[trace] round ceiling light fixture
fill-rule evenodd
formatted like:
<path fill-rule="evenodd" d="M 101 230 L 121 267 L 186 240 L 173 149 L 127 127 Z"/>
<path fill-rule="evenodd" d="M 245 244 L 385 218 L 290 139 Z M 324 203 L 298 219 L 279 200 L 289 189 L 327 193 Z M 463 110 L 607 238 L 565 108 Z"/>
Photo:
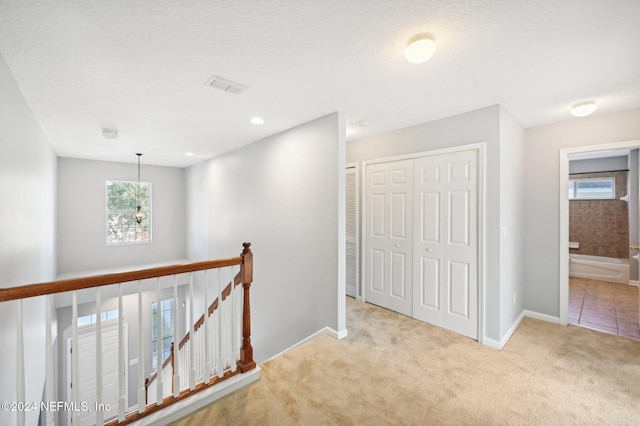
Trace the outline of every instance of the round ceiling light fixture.
<path fill-rule="evenodd" d="M 255 125 L 259 125 L 264 124 L 264 120 L 262 118 L 258 117 L 253 117 L 250 121 L 251 123 Z"/>
<path fill-rule="evenodd" d="M 584 117 L 593 114 L 597 109 L 597 105 L 595 101 L 586 101 L 584 102 L 577 103 L 573 105 L 571 110 L 571 114 L 576 117 Z"/>
<path fill-rule="evenodd" d="M 434 36 L 430 33 L 420 33 L 408 38 L 407 45 L 405 51 L 405 58 L 410 62 L 414 64 L 420 64 L 426 62 L 432 57 L 436 50 L 436 45 Z"/>

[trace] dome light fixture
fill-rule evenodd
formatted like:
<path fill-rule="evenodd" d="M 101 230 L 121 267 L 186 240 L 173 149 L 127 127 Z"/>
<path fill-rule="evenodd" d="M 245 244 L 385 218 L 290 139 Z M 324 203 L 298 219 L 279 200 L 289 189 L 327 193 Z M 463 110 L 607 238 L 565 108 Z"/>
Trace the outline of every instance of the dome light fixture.
<path fill-rule="evenodd" d="M 595 101 L 591 100 L 592 101 L 588 101 L 577 103 L 572 106 L 571 113 L 574 117 L 584 117 L 593 114 L 597 109 L 597 105 Z"/>
<path fill-rule="evenodd" d="M 419 64 L 427 62 L 434 54 L 436 50 L 436 45 L 434 36 L 430 33 L 420 33 L 408 38 L 407 45 L 405 51 L 405 57 L 410 63 Z"/>
<path fill-rule="evenodd" d="M 264 120 L 260 117 L 253 117 L 250 121 L 251 123 L 255 125 L 259 125 L 264 124 Z"/>

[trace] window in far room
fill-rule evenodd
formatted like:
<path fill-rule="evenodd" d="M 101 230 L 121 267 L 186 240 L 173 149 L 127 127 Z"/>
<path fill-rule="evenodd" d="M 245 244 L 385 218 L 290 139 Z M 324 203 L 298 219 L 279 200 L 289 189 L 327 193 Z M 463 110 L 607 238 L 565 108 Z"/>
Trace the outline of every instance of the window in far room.
<path fill-rule="evenodd" d="M 162 339 L 161 347 L 162 353 L 162 363 L 168 358 L 171 353 L 171 345 L 174 339 L 173 299 L 168 299 L 160 302 L 160 312 Z M 157 358 L 159 331 L 158 326 L 158 302 L 152 302 L 152 341 L 151 345 L 152 361 L 152 368 L 155 370 L 157 366 Z"/>
<path fill-rule="evenodd" d="M 114 181 L 106 181 L 106 244 L 110 245 L 151 242 L 151 182 L 145 182 Z M 135 217 L 138 204 L 141 208 L 142 219 L 139 224 Z"/>
<path fill-rule="evenodd" d="M 615 199 L 615 182 L 614 177 L 606 177 L 608 178 L 586 179 L 569 179 L 569 200 L 586 200 L 609 199 Z"/>

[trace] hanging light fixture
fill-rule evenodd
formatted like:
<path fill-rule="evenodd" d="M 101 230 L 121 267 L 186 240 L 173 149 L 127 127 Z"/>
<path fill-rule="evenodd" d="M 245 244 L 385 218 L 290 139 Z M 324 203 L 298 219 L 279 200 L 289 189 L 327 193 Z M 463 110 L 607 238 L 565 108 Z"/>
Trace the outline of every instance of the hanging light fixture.
<path fill-rule="evenodd" d="M 136 192 L 136 204 L 137 202 L 136 212 L 133 217 L 139 225 L 146 216 L 141 210 L 140 193 L 140 159 L 143 153 L 137 153 L 138 159 L 138 176 Z"/>

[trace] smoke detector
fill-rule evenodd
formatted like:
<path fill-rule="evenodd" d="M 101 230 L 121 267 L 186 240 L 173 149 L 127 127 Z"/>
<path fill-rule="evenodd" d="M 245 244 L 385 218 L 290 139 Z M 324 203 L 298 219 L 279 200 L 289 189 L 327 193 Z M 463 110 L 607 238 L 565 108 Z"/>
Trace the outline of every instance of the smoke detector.
<path fill-rule="evenodd" d="M 115 129 L 102 128 L 102 136 L 107 139 L 117 139 L 119 135 L 118 136 L 118 131 Z"/>
<path fill-rule="evenodd" d="M 219 76 L 214 75 L 210 79 L 205 82 L 206 85 L 211 87 L 217 89 L 234 94 L 239 94 L 248 88 L 248 87 L 239 83 L 234 82 Z"/>

